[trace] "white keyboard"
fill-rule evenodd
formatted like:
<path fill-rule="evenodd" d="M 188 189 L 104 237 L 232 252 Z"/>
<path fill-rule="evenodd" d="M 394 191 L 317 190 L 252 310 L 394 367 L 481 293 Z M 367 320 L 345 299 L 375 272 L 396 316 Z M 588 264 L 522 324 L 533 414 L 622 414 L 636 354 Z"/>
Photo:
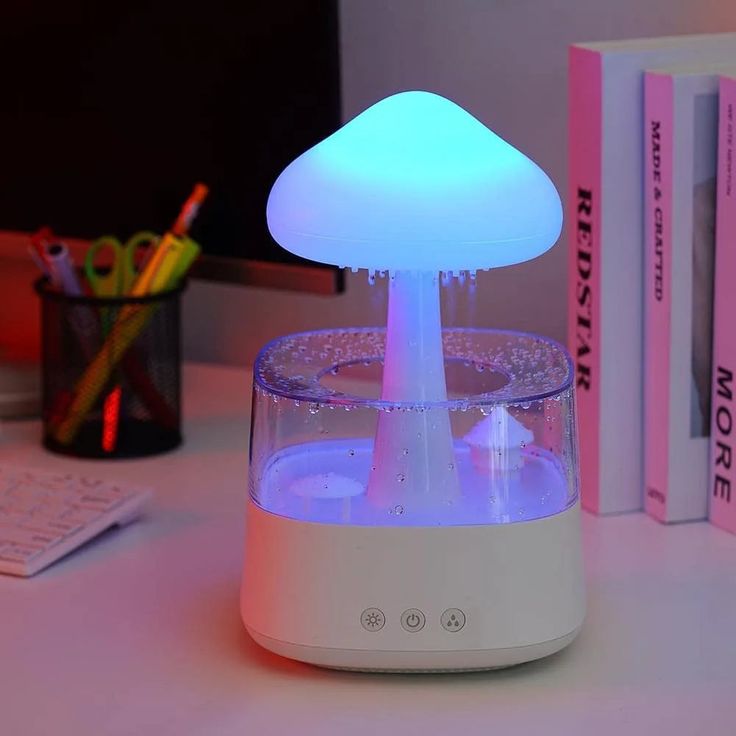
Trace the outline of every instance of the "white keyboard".
<path fill-rule="evenodd" d="M 125 524 L 138 516 L 144 503 L 152 495 L 149 490 L 129 487 L 96 478 L 9 465 L 0 463 L 0 573 L 22 576 L 30 576 L 46 567 L 111 526 Z"/>

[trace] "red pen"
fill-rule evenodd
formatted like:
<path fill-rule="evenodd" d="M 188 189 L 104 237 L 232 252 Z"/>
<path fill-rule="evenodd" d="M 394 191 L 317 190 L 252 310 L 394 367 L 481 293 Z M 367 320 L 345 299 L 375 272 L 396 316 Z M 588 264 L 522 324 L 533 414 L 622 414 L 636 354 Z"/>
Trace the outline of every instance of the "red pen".
<path fill-rule="evenodd" d="M 203 202 L 207 196 L 209 191 L 208 187 L 202 183 L 197 183 L 189 197 L 185 202 L 174 224 L 171 229 L 172 234 L 179 237 L 186 235 Z"/>

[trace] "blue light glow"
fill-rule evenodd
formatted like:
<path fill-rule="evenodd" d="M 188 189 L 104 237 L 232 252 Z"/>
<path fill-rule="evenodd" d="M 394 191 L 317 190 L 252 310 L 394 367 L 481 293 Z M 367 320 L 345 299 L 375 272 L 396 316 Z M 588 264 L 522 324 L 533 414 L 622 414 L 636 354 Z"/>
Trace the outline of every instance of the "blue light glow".
<path fill-rule="evenodd" d="M 396 94 L 370 107 L 328 138 L 300 156 L 284 170 L 272 188 L 267 207 L 268 226 L 275 239 L 287 250 L 315 261 L 343 266 L 392 270 L 472 270 L 502 266 L 534 258 L 549 249 L 559 237 L 562 220 L 561 200 L 552 182 L 537 165 L 456 104 L 433 93 L 416 91 Z"/>

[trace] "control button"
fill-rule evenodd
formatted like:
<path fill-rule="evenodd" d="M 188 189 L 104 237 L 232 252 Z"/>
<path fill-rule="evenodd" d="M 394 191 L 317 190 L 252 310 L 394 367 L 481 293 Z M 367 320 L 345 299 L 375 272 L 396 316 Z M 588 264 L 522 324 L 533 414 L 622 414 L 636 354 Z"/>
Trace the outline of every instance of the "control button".
<path fill-rule="evenodd" d="M 462 610 L 455 608 L 449 608 L 442 613 L 440 620 L 442 627 L 449 632 L 456 632 L 461 630 L 464 626 L 466 622 L 466 616 Z"/>
<path fill-rule="evenodd" d="M 408 632 L 417 632 L 423 629 L 426 622 L 425 614 L 421 610 L 414 608 L 410 608 L 403 612 L 400 619 L 402 627 Z"/>
<path fill-rule="evenodd" d="M 366 631 L 373 632 L 381 630 L 385 624 L 385 615 L 379 608 L 367 608 L 362 613 L 360 618 L 362 626 Z"/>

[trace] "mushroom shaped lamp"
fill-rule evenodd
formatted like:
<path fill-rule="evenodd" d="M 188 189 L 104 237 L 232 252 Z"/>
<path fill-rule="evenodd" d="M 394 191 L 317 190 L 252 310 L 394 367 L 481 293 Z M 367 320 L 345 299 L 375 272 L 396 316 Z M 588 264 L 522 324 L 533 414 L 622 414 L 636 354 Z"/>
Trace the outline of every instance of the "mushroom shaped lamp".
<path fill-rule="evenodd" d="M 268 227 L 277 242 L 292 253 L 319 262 L 389 276 L 387 330 L 335 331 L 292 336 L 265 347 L 255 365 L 256 394 L 271 400 L 254 406 L 251 454 L 251 494 L 243 600 L 245 626 L 259 642 L 279 653 L 324 665 L 365 669 L 475 669 L 513 664 L 554 652 L 573 638 L 582 620 L 582 590 L 577 521 L 577 476 L 573 390 L 569 357 L 559 345 L 533 336 L 495 331 L 442 331 L 440 303 L 441 279 L 518 263 L 541 255 L 558 240 L 562 221 L 560 198 L 548 176 L 532 161 L 453 102 L 435 94 L 417 91 L 397 94 L 374 105 L 291 163 L 274 183 L 267 205 Z M 382 368 L 380 399 L 361 397 L 330 389 L 324 378 L 340 367 L 375 361 L 377 354 Z M 486 367 L 500 378 L 500 388 L 481 387 L 465 399 L 447 398 L 447 360 Z M 301 423 L 320 422 L 321 439 L 313 444 L 282 441 L 283 409 L 272 409 L 280 401 L 309 407 Z M 355 410 L 374 418 L 362 440 L 323 408 Z M 301 605 L 297 622 L 282 610 L 275 586 L 281 583 Z M 332 574 L 317 592 L 304 583 L 321 579 L 309 572 L 327 566 Z M 486 564 L 509 563 L 489 589 Z M 278 580 L 267 581 L 263 566 L 279 570 Z M 490 596 L 499 597 L 493 612 L 483 610 Z M 546 519 L 548 531 L 524 523 Z M 417 581 L 407 598 L 406 581 Z M 372 571 L 376 580 L 360 590 Z M 293 567 L 302 566 L 307 575 L 295 575 Z"/>
<path fill-rule="evenodd" d="M 388 402 L 443 401 L 447 399 L 442 348 L 439 285 L 440 272 L 459 273 L 515 264 L 536 257 L 550 248 L 560 236 L 562 217 L 560 197 L 547 175 L 532 161 L 453 102 L 423 90 L 396 94 L 374 105 L 290 164 L 275 182 L 267 206 L 268 225 L 276 241 L 290 252 L 318 262 L 390 274 L 388 321 L 381 397 Z M 457 497 L 458 489 L 448 417 L 432 417 L 433 429 L 426 413 L 388 413 L 380 417 L 368 494 L 401 504 L 436 503 Z"/>

